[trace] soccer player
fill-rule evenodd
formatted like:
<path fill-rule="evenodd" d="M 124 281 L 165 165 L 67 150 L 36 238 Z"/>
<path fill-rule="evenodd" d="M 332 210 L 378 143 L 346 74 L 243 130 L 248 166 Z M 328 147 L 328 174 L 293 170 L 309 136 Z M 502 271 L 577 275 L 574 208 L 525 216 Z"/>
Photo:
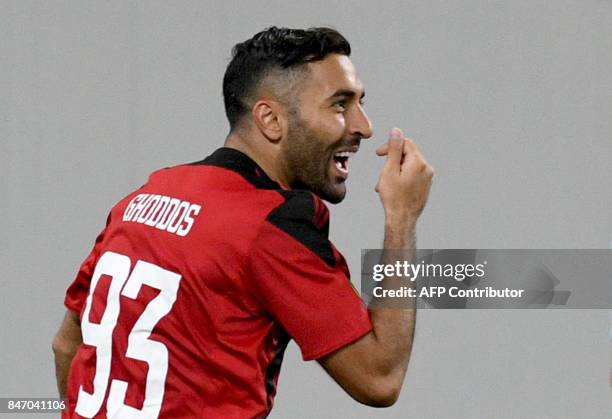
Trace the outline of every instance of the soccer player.
<path fill-rule="evenodd" d="M 328 239 L 329 212 L 322 199 L 336 204 L 345 197 L 350 158 L 358 151 L 361 140 L 372 136 L 372 128 L 363 108 L 364 88 L 349 57 L 350 45 L 342 35 L 329 27 L 300 30 L 272 27 L 235 46 L 222 85 L 230 131 L 223 146 L 201 161 L 155 171 L 144 186 L 119 201 L 110 211 L 106 225 L 66 293 L 67 314 L 53 342 L 59 393 L 69 401 L 64 417 L 169 418 L 264 418 L 272 407 L 282 355 L 290 338 L 297 342 L 305 360 L 316 360 L 356 401 L 373 406 L 389 406 L 397 399 L 405 374 L 411 349 L 415 320 L 414 309 L 367 309 L 351 285 L 346 261 Z M 385 249 L 412 249 L 415 243 L 415 224 L 427 200 L 433 172 L 413 143 L 394 127 L 387 142 L 376 153 L 387 158 L 376 188 L 385 211 Z"/>

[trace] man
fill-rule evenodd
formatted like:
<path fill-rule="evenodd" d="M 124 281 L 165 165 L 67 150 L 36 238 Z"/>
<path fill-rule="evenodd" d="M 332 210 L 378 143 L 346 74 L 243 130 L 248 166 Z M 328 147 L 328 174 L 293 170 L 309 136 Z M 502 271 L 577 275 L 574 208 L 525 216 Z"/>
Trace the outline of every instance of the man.
<path fill-rule="evenodd" d="M 296 30 L 272 27 L 235 46 L 222 88 L 231 129 L 224 146 L 202 161 L 154 172 L 143 187 L 124 198 L 111 210 L 106 226 L 67 292 L 65 304 L 69 310 L 53 344 L 60 395 L 68 397 L 67 417 L 255 418 L 267 416 L 272 406 L 281 359 L 289 339 L 295 339 L 306 361 L 315 359 L 357 401 L 374 406 L 390 406 L 397 399 L 407 367 L 415 322 L 415 310 L 366 309 L 351 285 L 346 261 L 328 240 L 328 211 L 321 199 L 337 204 L 345 197 L 350 157 L 359 150 L 360 140 L 372 136 L 371 125 L 362 107 L 364 89 L 349 58 L 350 45 L 337 31 L 327 28 Z M 415 223 L 427 200 L 433 173 L 413 143 L 394 128 L 387 143 L 376 151 L 387 159 L 376 188 L 385 210 L 385 249 L 411 249 L 415 245 Z"/>

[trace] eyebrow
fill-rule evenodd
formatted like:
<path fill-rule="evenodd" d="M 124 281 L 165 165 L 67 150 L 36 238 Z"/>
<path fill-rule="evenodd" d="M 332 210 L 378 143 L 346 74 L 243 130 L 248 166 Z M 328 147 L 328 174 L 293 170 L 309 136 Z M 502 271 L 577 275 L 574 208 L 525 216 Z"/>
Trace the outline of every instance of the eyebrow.
<path fill-rule="evenodd" d="M 329 100 L 334 99 L 339 97 L 352 98 L 356 96 L 357 95 L 356 91 L 348 89 L 339 89 L 331 95 L 328 99 Z M 360 99 L 363 99 L 365 96 L 365 91 L 363 91 L 360 96 Z"/>

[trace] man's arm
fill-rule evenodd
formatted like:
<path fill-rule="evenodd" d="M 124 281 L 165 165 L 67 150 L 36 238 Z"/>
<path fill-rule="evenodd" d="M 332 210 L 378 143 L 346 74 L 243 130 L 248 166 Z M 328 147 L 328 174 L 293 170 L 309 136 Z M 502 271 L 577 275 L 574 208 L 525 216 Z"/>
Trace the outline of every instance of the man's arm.
<path fill-rule="evenodd" d="M 326 370 L 353 398 L 362 403 L 379 407 L 390 406 L 397 400 L 406 372 L 412 346 L 416 316 L 415 308 L 404 309 L 384 308 L 370 309 L 370 317 L 373 327 L 372 331 L 360 339 L 318 360 Z M 384 249 L 390 251 L 383 254 L 383 263 L 392 263 L 398 252 L 403 254 L 408 260 L 412 258 L 416 242 L 415 234 L 416 222 L 427 200 L 434 171 L 426 162 L 412 141 L 405 139 L 398 129 L 393 129 L 388 143 L 377 150 L 377 155 L 388 156 L 376 188 L 385 209 L 385 230 Z M 393 287 L 394 278 L 389 278 L 382 282 L 384 287 Z"/>
<path fill-rule="evenodd" d="M 59 330 L 53 339 L 52 346 L 55 358 L 56 376 L 58 389 L 60 398 L 66 398 L 66 390 L 67 380 L 72 360 L 79 346 L 82 342 L 82 337 L 80 325 L 80 320 L 78 314 L 72 311 L 68 310 L 61 325 Z"/>

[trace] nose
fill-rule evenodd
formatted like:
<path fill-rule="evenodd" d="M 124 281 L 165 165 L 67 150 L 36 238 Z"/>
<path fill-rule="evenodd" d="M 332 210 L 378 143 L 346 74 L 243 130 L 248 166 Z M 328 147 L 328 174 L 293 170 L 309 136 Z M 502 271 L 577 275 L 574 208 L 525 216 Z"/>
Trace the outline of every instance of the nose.
<path fill-rule="evenodd" d="M 371 137 L 373 133 L 372 126 L 370 121 L 361 105 L 359 105 L 354 108 L 355 110 L 348 125 L 349 130 L 351 135 L 360 137 L 364 139 L 367 139 Z"/>

